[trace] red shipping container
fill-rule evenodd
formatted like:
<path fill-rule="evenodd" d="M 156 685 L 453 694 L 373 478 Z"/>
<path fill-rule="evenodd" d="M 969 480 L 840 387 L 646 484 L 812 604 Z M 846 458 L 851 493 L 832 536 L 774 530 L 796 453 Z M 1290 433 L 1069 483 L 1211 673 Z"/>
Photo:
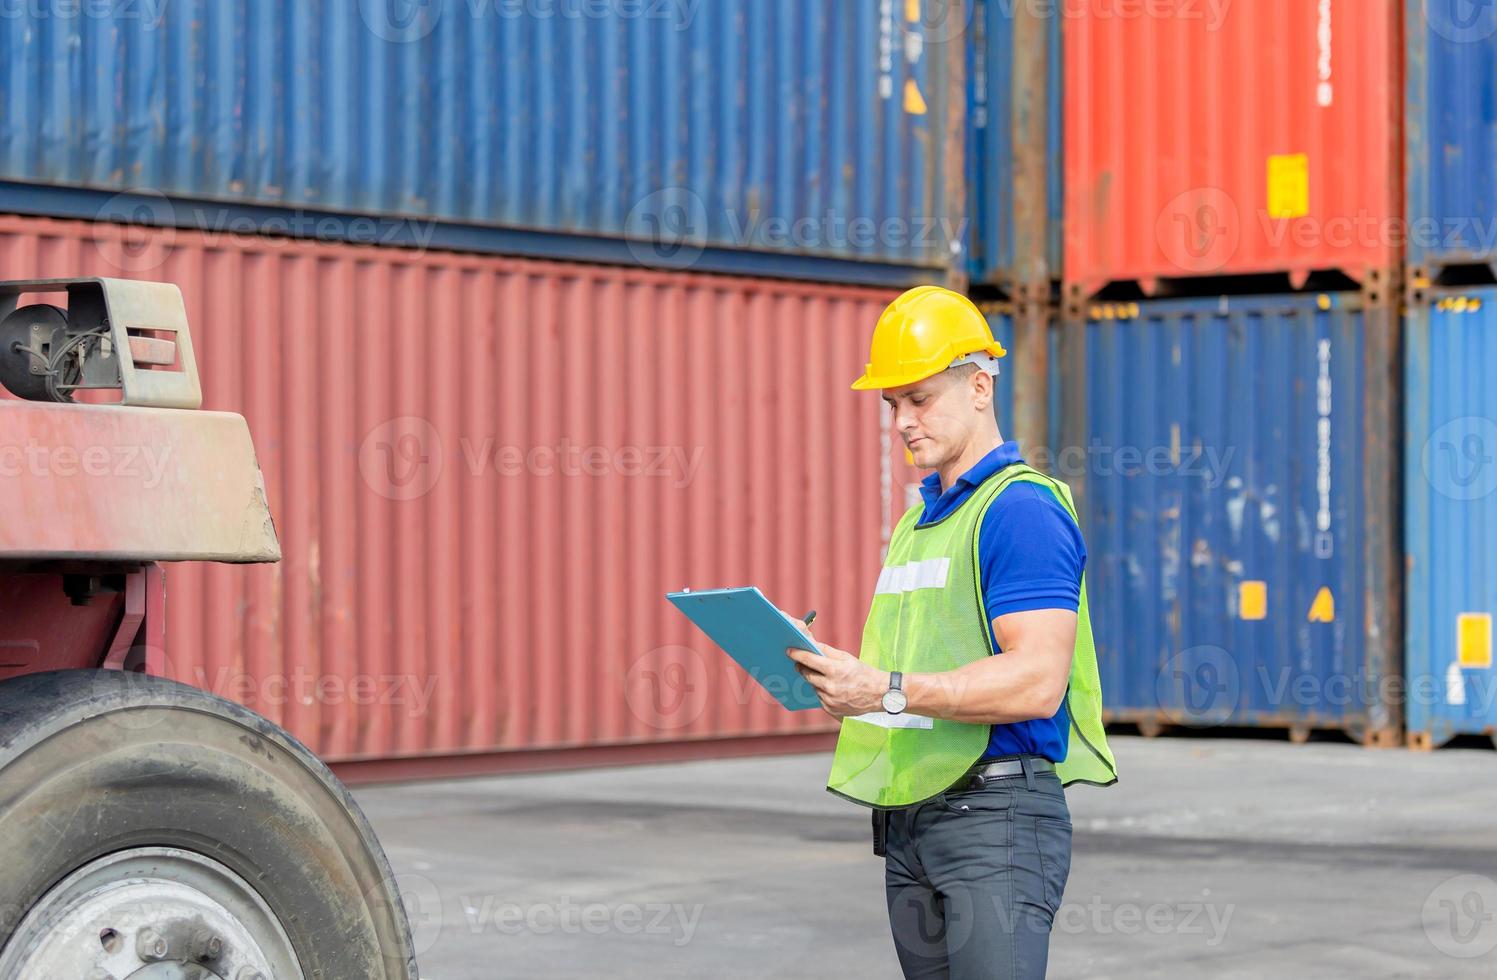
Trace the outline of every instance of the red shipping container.
<path fill-rule="evenodd" d="M 1288 272 L 1297 287 L 1312 271 L 1336 269 L 1373 286 L 1399 265 L 1401 250 L 1401 5 L 1393 0 L 1279 0 L 1268 2 L 1082 0 L 1064 5 L 1065 266 L 1068 300 L 1081 301 L 1112 281 L 1137 281 L 1152 294 L 1159 278 Z"/>
<path fill-rule="evenodd" d="M 332 761 L 428 759 L 412 767 L 345 766 L 345 776 L 430 774 L 651 757 L 627 748 L 694 741 L 682 754 L 753 750 L 723 739 L 836 730 L 822 711 L 788 713 L 742 674 L 662 597 L 670 589 L 755 583 L 791 609 L 815 606 L 822 639 L 856 649 L 890 516 L 884 409 L 878 397 L 847 388 L 864 363 L 871 329 L 889 294 L 846 288 L 4 217 L 0 219 L 0 272 L 5 279 L 108 274 L 177 282 L 184 292 L 208 408 L 242 412 L 252 428 L 285 558 L 278 566 L 168 565 L 168 659 L 172 676 L 250 704 Z"/>

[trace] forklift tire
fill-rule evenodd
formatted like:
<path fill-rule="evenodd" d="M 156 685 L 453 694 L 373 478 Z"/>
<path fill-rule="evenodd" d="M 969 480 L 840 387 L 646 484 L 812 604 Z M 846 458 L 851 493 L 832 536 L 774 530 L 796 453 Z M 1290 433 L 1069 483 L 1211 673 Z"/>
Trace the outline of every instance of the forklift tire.
<path fill-rule="evenodd" d="M 167 679 L 113 670 L 70 670 L 28 675 L 0 682 L 0 870 L 0 977 L 188 977 L 206 980 L 417 980 L 409 927 L 389 864 L 369 824 L 346 789 L 310 751 L 282 729 L 242 706 Z"/>

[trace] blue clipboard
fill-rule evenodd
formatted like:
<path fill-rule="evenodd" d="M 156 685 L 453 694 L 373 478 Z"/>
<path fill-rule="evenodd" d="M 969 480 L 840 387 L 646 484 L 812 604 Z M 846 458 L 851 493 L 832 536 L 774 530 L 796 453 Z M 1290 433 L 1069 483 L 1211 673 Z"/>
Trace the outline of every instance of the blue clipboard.
<path fill-rule="evenodd" d="M 808 635 L 777 608 L 755 587 L 745 587 L 668 593 L 666 598 L 741 666 L 756 681 L 789 710 L 803 710 L 820 707 L 820 702 L 810 684 L 796 672 L 794 663 L 785 652 L 788 647 L 819 652 Z"/>

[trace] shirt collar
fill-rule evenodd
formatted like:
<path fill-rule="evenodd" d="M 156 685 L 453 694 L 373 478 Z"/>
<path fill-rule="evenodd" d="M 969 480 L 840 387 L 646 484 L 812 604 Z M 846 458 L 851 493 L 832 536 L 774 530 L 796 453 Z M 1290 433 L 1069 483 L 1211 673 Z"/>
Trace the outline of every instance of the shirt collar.
<path fill-rule="evenodd" d="M 992 450 L 958 478 L 950 489 L 942 492 L 939 472 L 932 472 L 921 481 L 920 492 L 928 512 L 942 498 L 949 495 L 964 495 L 1004 467 L 1022 461 L 1018 443 L 1010 439 Z"/>

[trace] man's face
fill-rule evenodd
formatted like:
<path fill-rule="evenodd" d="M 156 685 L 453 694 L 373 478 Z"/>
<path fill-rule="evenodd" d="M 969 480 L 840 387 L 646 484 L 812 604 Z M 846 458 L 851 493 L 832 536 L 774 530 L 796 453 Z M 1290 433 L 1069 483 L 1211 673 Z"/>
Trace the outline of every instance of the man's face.
<path fill-rule="evenodd" d="M 991 406 L 991 377 L 975 371 L 950 370 L 910 385 L 883 390 L 883 398 L 893 409 L 896 428 L 913 456 L 917 467 L 928 470 L 938 469 L 945 463 L 960 456 L 970 442 L 983 415 Z"/>

